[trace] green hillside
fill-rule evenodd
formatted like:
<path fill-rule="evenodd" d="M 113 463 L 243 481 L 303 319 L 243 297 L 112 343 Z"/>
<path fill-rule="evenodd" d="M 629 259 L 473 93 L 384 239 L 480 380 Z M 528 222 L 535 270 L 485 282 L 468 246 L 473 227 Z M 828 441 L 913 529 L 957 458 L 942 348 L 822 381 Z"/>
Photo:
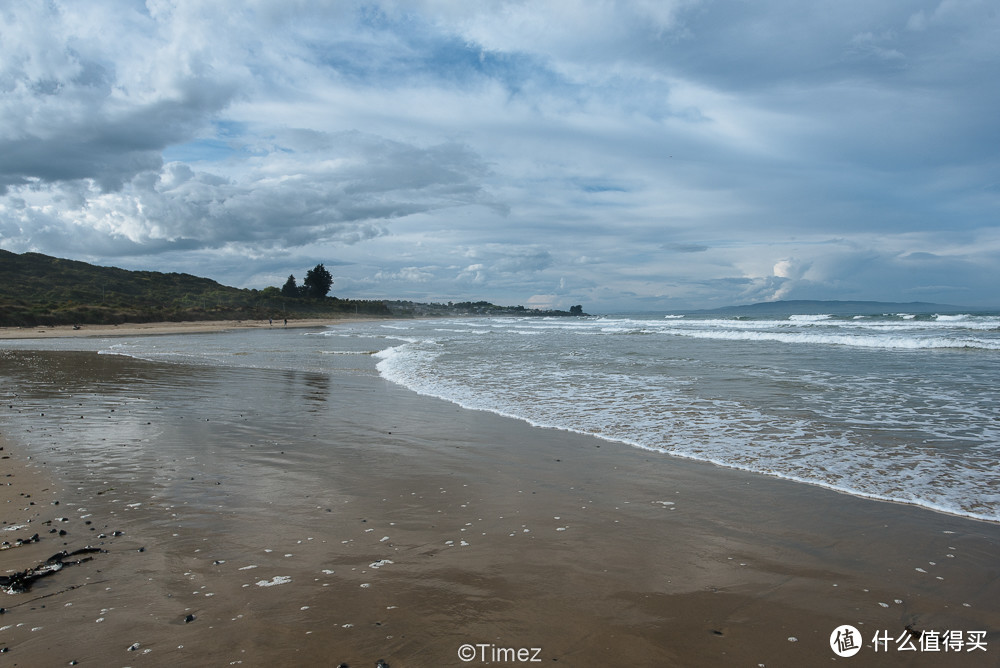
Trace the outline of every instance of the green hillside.
<path fill-rule="evenodd" d="M 381 301 L 344 300 L 333 297 L 315 299 L 283 297 L 276 287 L 260 291 L 234 288 L 190 274 L 131 271 L 31 253 L 17 254 L 0 249 L 0 326 L 29 326 L 67 324 L 114 324 L 136 322 L 322 317 L 348 313 L 390 315 L 387 306 Z"/>

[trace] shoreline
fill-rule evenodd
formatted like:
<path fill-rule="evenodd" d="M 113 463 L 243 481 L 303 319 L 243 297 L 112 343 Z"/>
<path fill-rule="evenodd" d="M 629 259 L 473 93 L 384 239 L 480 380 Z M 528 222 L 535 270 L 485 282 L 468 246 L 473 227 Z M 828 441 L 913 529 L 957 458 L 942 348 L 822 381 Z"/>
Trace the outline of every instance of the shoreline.
<path fill-rule="evenodd" d="M 453 404 L 465 410 L 477 411 L 521 422 L 534 429 L 551 430 L 560 431 L 602 441 L 612 445 L 633 449 L 645 453 L 718 468 L 753 476 L 759 476 L 788 483 L 803 485 L 861 500 L 877 503 L 882 503 L 906 507 L 967 521 L 983 523 L 1000 527 L 1000 519 L 994 519 L 916 502 L 902 500 L 880 495 L 860 492 L 816 481 L 757 470 L 669 452 L 646 448 L 623 439 L 612 438 L 597 434 L 590 434 L 576 429 L 537 424 L 526 418 L 516 417 L 488 409 L 468 408 L 457 403 L 431 395 L 420 395 Z"/>
<path fill-rule="evenodd" d="M 192 321 L 172 321 L 148 323 L 124 323 L 120 325 L 90 325 L 77 328 L 67 325 L 36 327 L 0 327 L 0 340 L 39 340 L 55 338 L 98 338 L 165 335 L 193 333 L 217 333 L 245 329 L 297 329 L 331 327 L 340 324 L 400 320 L 397 317 L 362 316 L 347 315 L 333 318 L 314 318 L 290 320 L 285 324 L 279 321 L 248 320 Z M 906 506 L 967 520 L 1000 525 L 1000 519 L 972 515 L 944 508 L 872 494 L 867 494 L 810 480 L 779 475 L 668 452 L 660 453 L 654 450 L 647 450 L 669 457 L 777 479 L 810 486 L 870 501 Z M 648 449 L 629 442 L 566 428 L 569 433 L 591 437 L 643 451 Z M 527 419 L 514 417 L 533 428 L 563 430 L 563 428 L 535 424 Z M 469 409 L 461 407 L 466 410 L 480 410 L 504 417 L 508 416 L 485 409 Z M 425 395 L 436 399 L 433 395 Z"/>
<path fill-rule="evenodd" d="M 0 327 L 0 339 L 28 339 L 86 337 L 102 337 L 221 332 L 237 329 L 261 328 L 265 329 L 322 327 L 345 323 L 398 319 L 349 315 L 344 317 L 326 318 L 292 319 L 285 324 L 280 320 L 269 322 L 265 320 L 176 321 L 145 323 L 124 323 L 120 325 L 87 325 L 75 326 L 67 325 L 28 327 Z"/>
<path fill-rule="evenodd" d="M 485 665 L 488 661 L 459 662 L 460 646 L 541 648 L 541 660 L 574 666 L 830 665 L 830 633 L 842 623 L 862 629 L 864 665 L 993 666 L 1000 647 L 1000 526 L 692 460 L 661 457 L 617 442 L 551 429 L 419 395 L 370 375 L 318 376 L 224 369 L 209 378 L 126 358 L 80 353 L 46 357 L 56 378 L 53 388 L 90 397 L 63 410 L 22 396 L 5 400 L 2 429 L 20 462 L 60 483 L 61 506 L 52 506 L 41 490 L 31 492 L 38 523 L 64 515 L 68 535 L 0 553 L 0 575 L 105 534 L 101 555 L 38 583 L 30 599 L 0 593 L 0 644 L 19 665 L 108 664 L 142 659 L 190 665 L 371 665 L 381 657 L 391 666 Z M 928 656 L 898 651 L 875 653 L 871 640 L 877 629 L 901 638 L 907 628 L 987 632 L 988 651 Z M 261 397 L 306 397 L 310 403 L 260 409 Z M 133 403 L 135 378 L 155 393 Z M 95 383 L 113 389 L 91 395 Z"/>

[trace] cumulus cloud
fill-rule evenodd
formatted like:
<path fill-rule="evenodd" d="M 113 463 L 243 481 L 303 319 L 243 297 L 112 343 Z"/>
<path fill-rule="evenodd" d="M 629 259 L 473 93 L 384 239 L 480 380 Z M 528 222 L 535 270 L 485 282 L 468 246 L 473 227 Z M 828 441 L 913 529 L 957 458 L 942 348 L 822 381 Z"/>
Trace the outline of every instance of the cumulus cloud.
<path fill-rule="evenodd" d="M 383 235 L 385 221 L 443 208 L 490 202 L 480 182 L 489 170 L 468 146 L 451 140 L 420 146 L 347 129 L 335 132 L 270 124 L 245 134 L 246 124 L 217 124 L 221 111 L 268 81 L 255 81 L 247 74 L 255 63 L 246 46 L 264 38 L 267 28 L 290 26 L 266 3 L 257 7 L 264 19 L 236 41 L 229 29 L 221 39 L 213 39 L 210 28 L 226 15 L 188 3 L 150 2 L 145 12 L 129 7 L 119 16 L 107 5 L 24 4 L 3 8 L 3 103 L 0 114 L 0 194 L 17 189 L 17 204 L 4 204 L 4 246 L 15 249 L 82 250 L 92 255 L 149 255 L 171 250 L 241 245 L 271 247 L 293 246 L 333 240 L 348 244 Z M 212 165 L 198 159 L 224 126 L 234 135 L 225 138 L 230 161 Z M 195 161 L 163 163 L 165 149 L 179 146 Z M 105 23 L 115 31 L 135 30 L 120 41 L 101 39 Z M 260 67 L 278 67 L 273 56 L 255 62 Z M 277 60 L 294 64 L 297 54 L 294 49 Z M 291 47 L 278 41 L 278 50 Z"/>
<path fill-rule="evenodd" d="M 0 193 L 13 186 L 45 184 L 80 179 L 93 180 L 104 192 L 117 190 L 137 173 L 160 167 L 162 149 L 197 132 L 209 117 L 223 109 L 235 97 L 239 78 L 213 68 L 196 33 L 175 34 L 133 6 L 114 7 L 100 3 L 12 3 L 0 8 L 0 120 Z"/>
<path fill-rule="evenodd" d="M 773 275 L 778 278 L 793 279 L 801 278 L 810 265 L 803 263 L 794 258 L 785 258 L 774 264 L 773 271 Z"/>
<path fill-rule="evenodd" d="M 488 171 L 477 157 L 462 145 L 446 144 L 423 148 L 352 133 L 335 136 L 319 135 L 322 153 L 277 151 L 256 160 L 253 169 L 233 179 L 194 169 L 184 163 L 168 163 L 159 171 L 141 171 L 115 191 L 107 192 L 92 182 L 89 187 L 72 184 L 60 190 L 65 201 L 74 201 L 79 205 L 53 208 L 46 197 L 28 197 L 38 204 L 21 206 L 18 212 L 8 211 L 6 217 L 19 223 L 24 235 L 11 235 L 11 245 L 27 244 L 38 236 L 40 221 L 49 234 L 82 241 L 88 239 L 80 232 L 101 233 L 108 241 L 99 251 L 122 254 L 154 253 L 179 248 L 216 248 L 232 244 L 269 247 L 295 246 L 333 240 L 351 244 L 386 233 L 381 223 L 403 216 L 448 207 L 489 202 L 478 180 Z"/>

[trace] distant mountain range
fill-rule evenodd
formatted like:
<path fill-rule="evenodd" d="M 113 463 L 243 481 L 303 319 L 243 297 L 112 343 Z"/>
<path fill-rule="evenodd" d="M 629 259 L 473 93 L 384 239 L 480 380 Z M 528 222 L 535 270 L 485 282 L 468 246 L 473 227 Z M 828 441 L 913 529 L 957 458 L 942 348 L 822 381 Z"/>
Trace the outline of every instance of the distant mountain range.
<path fill-rule="evenodd" d="M 686 311 L 686 313 L 736 315 L 776 315 L 780 316 L 797 315 L 876 315 L 888 313 L 929 314 L 934 313 L 945 314 L 968 313 L 980 310 L 951 305 L 926 302 L 904 302 L 814 300 L 784 300 L 693 311 Z"/>

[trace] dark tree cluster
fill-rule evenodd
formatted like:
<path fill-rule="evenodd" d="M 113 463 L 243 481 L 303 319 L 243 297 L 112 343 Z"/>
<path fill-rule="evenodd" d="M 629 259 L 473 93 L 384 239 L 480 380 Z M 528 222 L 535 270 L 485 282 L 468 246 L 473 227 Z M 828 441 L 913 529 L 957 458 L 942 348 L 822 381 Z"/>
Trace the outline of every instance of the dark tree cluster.
<path fill-rule="evenodd" d="M 322 263 L 312 269 L 308 270 L 301 286 L 297 285 L 294 275 L 290 275 L 281 289 L 281 294 L 286 297 L 326 298 L 334 282 L 331 274 Z"/>

